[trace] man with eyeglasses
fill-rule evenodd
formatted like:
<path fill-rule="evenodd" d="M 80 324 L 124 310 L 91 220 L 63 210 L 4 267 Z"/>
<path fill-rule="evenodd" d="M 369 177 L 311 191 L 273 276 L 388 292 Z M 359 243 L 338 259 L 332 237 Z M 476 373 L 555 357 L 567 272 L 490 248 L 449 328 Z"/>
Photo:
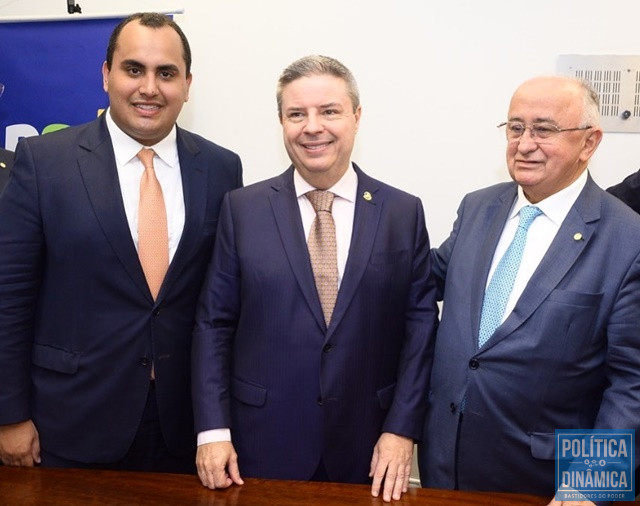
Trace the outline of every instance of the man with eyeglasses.
<path fill-rule="evenodd" d="M 601 140 L 598 97 L 587 85 L 571 78 L 541 77 L 523 83 L 512 96 L 506 126 L 508 170 L 513 182 L 503 183 L 471 193 L 463 199 L 450 237 L 430 254 L 444 308 L 437 336 L 428 411 L 419 456 L 421 479 L 425 487 L 514 492 L 553 497 L 555 490 L 555 429 L 639 429 L 640 413 L 640 217 L 596 185 L 586 169 Z"/>

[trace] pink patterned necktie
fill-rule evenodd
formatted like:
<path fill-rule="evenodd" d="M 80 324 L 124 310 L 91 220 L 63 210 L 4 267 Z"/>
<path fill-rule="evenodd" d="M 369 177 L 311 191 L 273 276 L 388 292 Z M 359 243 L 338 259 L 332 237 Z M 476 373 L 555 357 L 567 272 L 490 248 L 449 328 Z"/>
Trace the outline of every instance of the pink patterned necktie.
<path fill-rule="evenodd" d="M 153 160 L 155 153 L 152 149 L 143 148 L 137 155 L 145 167 L 140 184 L 140 195 L 138 215 L 138 254 L 149 288 L 155 301 L 169 266 L 168 228 L 166 212 L 162 189 L 156 176 L 153 164 Z"/>
<path fill-rule="evenodd" d="M 310 233 L 308 241 L 308 247 L 316 286 L 323 312 L 326 325 L 329 326 L 333 310 L 337 299 L 338 285 L 337 250 L 335 225 L 331 210 L 335 194 L 327 191 L 315 190 L 305 194 L 314 208 L 316 215 Z"/>

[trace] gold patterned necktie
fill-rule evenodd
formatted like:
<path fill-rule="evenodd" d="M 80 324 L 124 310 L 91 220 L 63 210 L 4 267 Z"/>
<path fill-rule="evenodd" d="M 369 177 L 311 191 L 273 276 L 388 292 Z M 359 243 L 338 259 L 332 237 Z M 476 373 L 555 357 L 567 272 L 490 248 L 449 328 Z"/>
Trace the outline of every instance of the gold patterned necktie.
<path fill-rule="evenodd" d="M 161 186 L 156 176 L 153 164 L 154 150 L 143 148 L 137 155 L 145 167 L 140 184 L 140 195 L 138 215 L 138 254 L 147 282 L 154 300 L 156 300 L 169 265 L 168 229 L 166 210 Z"/>
<path fill-rule="evenodd" d="M 334 220 L 331 211 L 334 198 L 334 194 L 328 191 L 314 190 L 306 194 L 316 213 L 308 239 L 308 247 L 316 286 L 323 312 L 326 325 L 329 325 L 337 297 L 338 289 L 338 279 L 336 233 Z"/>

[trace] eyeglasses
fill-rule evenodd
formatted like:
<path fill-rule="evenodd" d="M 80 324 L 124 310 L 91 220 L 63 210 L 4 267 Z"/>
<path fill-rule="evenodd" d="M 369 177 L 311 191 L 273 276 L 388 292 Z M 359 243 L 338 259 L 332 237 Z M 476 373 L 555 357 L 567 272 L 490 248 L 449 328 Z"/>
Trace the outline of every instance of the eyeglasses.
<path fill-rule="evenodd" d="M 508 140 L 518 140 L 523 136 L 526 129 L 530 129 L 530 134 L 533 139 L 542 140 L 548 139 L 562 132 L 587 130 L 593 128 L 590 125 L 581 127 L 569 128 L 561 128 L 552 123 L 544 122 L 533 123 L 530 125 L 517 121 L 507 121 L 496 126 L 499 128 L 506 126 L 506 134 Z"/>

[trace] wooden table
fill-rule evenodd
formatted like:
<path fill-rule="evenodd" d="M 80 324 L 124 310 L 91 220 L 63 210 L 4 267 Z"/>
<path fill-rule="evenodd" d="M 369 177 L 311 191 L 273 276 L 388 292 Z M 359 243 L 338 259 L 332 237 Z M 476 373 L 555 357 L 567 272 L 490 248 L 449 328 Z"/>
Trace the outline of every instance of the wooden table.
<path fill-rule="evenodd" d="M 69 506 L 108 505 L 134 506 L 138 505 L 277 506 L 293 506 L 310 505 L 337 506 L 384 505 L 383 499 L 371 497 L 369 487 L 365 485 L 252 479 L 246 479 L 244 486 L 212 491 L 203 487 L 196 476 L 148 473 L 63 469 L 0 467 L 0 506 L 61 505 Z M 545 506 L 550 498 L 511 494 L 479 493 L 413 488 L 399 501 L 392 501 L 393 505 L 472 506 Z"/>

